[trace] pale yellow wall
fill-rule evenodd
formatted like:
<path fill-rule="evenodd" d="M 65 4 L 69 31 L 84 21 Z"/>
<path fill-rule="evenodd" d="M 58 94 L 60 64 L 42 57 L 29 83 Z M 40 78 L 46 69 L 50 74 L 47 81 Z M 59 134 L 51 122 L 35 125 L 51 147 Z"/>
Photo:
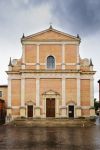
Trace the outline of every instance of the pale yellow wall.
<path fill-rule="evenodd" d="M 77 68 L 77 66 L 75 65 L 66 65 L 65 69 L 74 70 L 78 69 Z"/>
<path fill-rule="evenodd" d="M 21 81 L 16 79 L 17 80 L 12 80 L 11 83 L 12 90 L 11 88 L 12 96 L 12 106 L 20 106 L 21 102 Z"/>
<path fill-rule="evenodd" d="M 36 63 L 36 45 L 25 45 L 25 62 L 28 63 Z"/>
<path fill-rule="evenodd" d="M 55 45 L 51 44 L 53 45 L 46 44 L 48 45 L 44 44 L 46 45 L 41 45 L 39 46 L 40 52 L 40 63 L 45 63 L 46 61 L 47 56 L 51 55 L 55 57 L 56 59 L 56 63 L 61 63 L 62 61 L 62 47 L 59 43 L 59 45 Z"/>
<path fill-rule="evenodd" d="M 82 79 L 84 80 L 81 80 L 81 105 L 84 106 L 89 106 L 90 104 L 90 80 L 86 79 Z"/>
<path fill-rule="evenodd" d="M 12 109 L 12 115 L 19 116 L 20 114 L 20 109 L 14 109 L 16 108 Z"/>
<path fill-rule="evenodd" d="M 65 62 L 68 63 L 76 63 L 77 61 L 77 45 L 65 45 Z"/>
<path fill-rule="evenodd" d="M 32 102 L 36 103 L 36 79 L 26 79 L 25 82 L 25 100 L 26 102 L 30 101 L 34 101 Z"/>
<path fill-rule="evenodd" d="M 62 80 L 60 79 L 40 79 L 40 92 L 41 98 L 40 96 L 41 100 L 41 104 L 42 102 L 42 94 L 47 91 L 51 90 L 57 92 L 61 95 L 62 93 L 61 94 L 62 86 Z"/>
<path fill-rule="evenodd" d="M 90 110 L 88 109 L 82 109 L 82 116 L 89 116 L 90 114 Z"/>
<path fill-rule="evenodd" d="M 67 98 L 66 99 L 66 103 L 74 102 L 75 104 L 77 101 L 77 80 L 75 79 L 66 79 L 66 92 Z"/>

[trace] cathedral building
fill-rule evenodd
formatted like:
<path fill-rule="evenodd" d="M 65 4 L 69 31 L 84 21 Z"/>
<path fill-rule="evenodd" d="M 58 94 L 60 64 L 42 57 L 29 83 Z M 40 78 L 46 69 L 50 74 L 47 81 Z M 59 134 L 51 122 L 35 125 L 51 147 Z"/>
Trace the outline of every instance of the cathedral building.
<path fill-rule="evenodd" d="M 68 118 L 89 117 L 94 115 L 94 108 L 93 110 L 94 102 L 94 90 L 93 92 L 94 85 L 94 81 L 93 77 L 95 73 L 93 70 L 93 66 L 92 61 L 86 58 L 82 59 L 79 54 L 79 47 L 81 40 L 79 35 L 75 36 L 70 35 L 57 30 L 50 26 L 49 28 L 43 31 L 33 34 L 29 36 L 24 36 L 21 38 L 22 48 L 22 56 L 20 59 L 16 59 L 10 60 L 7 73 L 8 75 L 8 88 L 7 115 L 11 114 L 13 118 L 20 117 L 43 118 L 53 117 L 56 118 Z"/>

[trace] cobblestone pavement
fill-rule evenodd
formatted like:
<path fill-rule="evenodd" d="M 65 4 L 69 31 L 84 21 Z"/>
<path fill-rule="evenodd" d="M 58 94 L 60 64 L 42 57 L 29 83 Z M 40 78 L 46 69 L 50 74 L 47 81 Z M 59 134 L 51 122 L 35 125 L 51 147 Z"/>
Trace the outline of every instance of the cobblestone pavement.
<path fill-rule="evenodd" d="M 98 123 L 96 126 L 90 127 L 81 127 L 66 128 L 64 127 L 60 128 L 50 127 L 46 128 L 24 127 L 13 127 L 2 125 L 4 126 L 0 126 L 0 150 L 100 150 L 100 126 Z"/>

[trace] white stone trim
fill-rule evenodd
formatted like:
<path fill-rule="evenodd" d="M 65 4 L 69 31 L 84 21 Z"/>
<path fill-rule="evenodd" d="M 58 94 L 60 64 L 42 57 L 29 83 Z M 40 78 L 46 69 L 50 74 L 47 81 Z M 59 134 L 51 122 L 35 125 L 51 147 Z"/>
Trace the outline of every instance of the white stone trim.
<path fill-rule="evenodd" d="M 76 63 L 64 63 L 65 65 L 69 65 L 76 66 L 78 64 Z M 25 65 L 36 65 L 36 63 L 25 63 Z M 44 63 L 38 63 L 41 65 L 47 65 Z M 61 65 L 63 63 L 56 63 L 56 65 Z M 47 58 L 49 56 L 48 54 Z"/>
<path fill-rule="evenodd" d="M 25 105 L 25 78 L 22 78 L 21 81 L 21 107 L 24 107 Z"/>
<path fill-rule="evenodd" d="M 39 44 L 37 44 L 37 49 L 36 53 L 37 51 L 36 63 L 36 69 L 39 69 Z"/>
<path fill-rule="evenodd" d="M 80 99 L 81 101 L 80 94 L 80 78 L 77 78 L 77 106 L 80 106 Z"/>
<path fill-rule="evenodd" d="M 66 79 L 64 78 L 62 78 L 62 106 L 66 106 Z"/>
<path fill-rule="evenodd" d="M 90 82 L 90 106 L 94 106 L 94 79 L 91 79 Z"/>
<path fill-rule="evenodd" d="M 62 69 L 65 69 L 65 44 L 62 44 Z"/>
<path fill-rule="evenodd" d="M 90 106 L 81 106 L 82 109 L 90 109 Z"/>
<path fill-rule="evenodd" d="M 40 79 L 38 78 L 36 78 L 36 106 L 39 107 L 40 105 Z"/>
<path fill-rule="evenodd" d="M 19 106 L 12 106 L 12 109 L 19 109 L 21 107 Z"/>
<path fill-rule="evenodd" d="M 29 74 L 31 73 L 23 73 L 23 78 L 30 78 L 28 79 L 33 78 L 45 78 L 43 79 L 48 78 L 68 78 L 72 79 L 75 78 L 75 79 L 79 78 L 80 73 L 75 74 L 77 73 L 67 73 L 69 72 L 63 73 L 64 74 L 57 72 L 59 73 L 48 73 L 50 72 L 46 73 L 48 72 L 40 73 L 38 73 L 34 72 L 36 73 L 32 72 L 34 73 Z M 93 79 L 93 76 L 91 75 L 84 75 L 80 76 L 80 79 Z M 11 79 L 21 79 L 21 75 L 12 75 L 8 78 Z"/>
<path fill-rule="evenodd" d="M 27 41 L 23 41 L 23 44 L 27 45 L 28 44 L 37 44 L 41 45 L 46 44 L 64 44 L 62 43 L 66 44 L 70 44 L 79 45 L 79 41 L 68 41 L 54 42 L 50 42 L 46 41 L 48 42 L 42 42 L 41 40 L 41 42 Z"/>
<path fill-rule="evenodd" d="M 33 65 L 36 65 L 36 63 L 25 63 L 25 65 L 31 65 L 29 66 Z"/>
<path fill-rule="evenodd" d="M 12 99 L 11 94 L 11 79 L 8 79 L 8 107 L 11 107 L 11 97 Z"/>

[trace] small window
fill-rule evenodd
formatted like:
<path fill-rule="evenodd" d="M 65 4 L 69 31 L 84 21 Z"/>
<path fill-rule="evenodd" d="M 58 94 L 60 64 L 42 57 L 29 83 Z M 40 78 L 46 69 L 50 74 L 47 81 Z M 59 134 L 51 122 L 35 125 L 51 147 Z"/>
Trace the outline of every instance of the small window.
<path fill-rule="evenodd" d="M 54 69 L 55 67 L 55 58 L 52 56 L 48 56 L 47 59 L 47 68 L 50 69 Z"/>
<path fill-rule="evenodd" d="M 2 91 L 0 91 L 0 97 L 2 97 Z"/>

